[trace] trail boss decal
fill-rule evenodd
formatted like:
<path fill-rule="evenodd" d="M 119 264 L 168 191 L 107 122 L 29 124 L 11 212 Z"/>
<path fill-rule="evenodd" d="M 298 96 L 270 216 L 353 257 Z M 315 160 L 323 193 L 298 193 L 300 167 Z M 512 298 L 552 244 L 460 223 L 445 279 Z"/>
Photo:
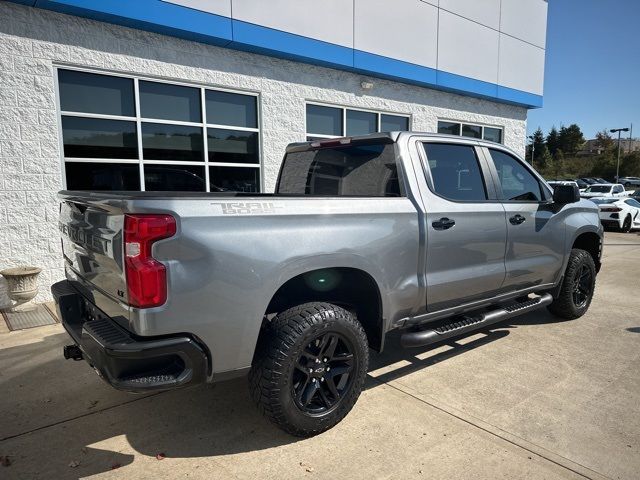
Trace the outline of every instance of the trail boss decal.
<path fill-rule="evenodd" d="M 212 205 L 220 206 L 224 215 L 255 215 L 276 213 L 276 210 L 282 208 L 281 206 L 277 206 L 271 202 L 224 202 L 220 203 L 212 203 Z"/>

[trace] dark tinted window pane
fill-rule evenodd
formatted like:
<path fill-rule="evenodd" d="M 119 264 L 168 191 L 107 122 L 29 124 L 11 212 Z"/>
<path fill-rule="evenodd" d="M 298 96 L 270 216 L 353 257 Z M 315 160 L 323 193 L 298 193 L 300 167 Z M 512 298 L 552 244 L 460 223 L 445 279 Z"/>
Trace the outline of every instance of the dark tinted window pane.
<path fill-rule="evenodd" d="M 210 192 L 226 191 L 249 192 L 258 192 L 260 189 L 260 173 L 258 168 L 234 167 L 210 167 Z"/>
<path fill-rule="evenodd" d="M 59 70 L 58 75 L 61 111 L 68 111 L 127 116 L 135 116 L 134 86 L 132 79 L 67 70 Z"/>
<path fill-rule="evenodd" d="M 152 165 L 144 164 L 145 188 L 146 191 L 206 191 L 204 167 L 188 165 Z"/>
<path fill-rule="evenodd" d="M 539 201 L 543 198 L 540 185 L 534 175 L 516 159 L 510 155 L 500 151 L 489 149 L 490 153 L 496 168 L 502 189 L 504 199 L 515 201 Z"/>
<path fill-rule="evenodd" d="M 347 195 L 372 197 L 401 196 L 402 192 L 396 166 L 394 148 L 393 144 L 367 144 L 365 145 L 352 145 L 341 147 L 327 148 L 287 154 L 283 162 L 282 172 L 278 192 L 286 194 L 301 194 L 323 196 L 343 196 Z"/>
<path fill-rule="evenodd" d="M 473 147 L 467 146 L 446 144 L 426 143 L 424 147 L 426 152 L 434 189 L 436 193 L 448 199 L 466 201 L 478 201 L 487 199 L 483 178 Z"/>
<path fill-rule="evenodd" d="M 259 163 L 258 136 L 258 132 L 251 132 L 209 128 L 208 131 L 208 139 L 209 161 L 214 162 L 237 163 Z"/>
<path fill-rule="evenodd" d="M 138 164 L 118 164 L 96 163 L 84 163 L 66 162 L 65 166 L 67 190 L 118 190 L 135 191 L 140 189 L 139 170 Z"/>
<path fill-rule="evenodd" d="M 197 122 L 201 122 L 201 107 L 200 90 L 192 87 L 179 86 L 156 82 L 140 81 L 139 86 L 141 116 L 147 118 L 152 118 L 183 121 Z"/>
<path fill-rule="evenodd" d="M 462 124 L 462 136 L 476 138 L 482 138 L 482 127 L 478 126 Z"/>
<path fill-rule="evenodd" d="M 382 114 L 381 117 L 381 132 L 396 131 L 407 131 L 409 128 L 409 118 L 405 117 L 392 115 Z"/>
<path fill-rule="evenodd" d="M 256 97 L 225 92 L 206 90 L 206 103 L 207 123 L 213 124 L 235 126 L 257 128 L 257 114 Z"/>
<path fill-rule="evenodd" d="M 497 143 L 501 143 L 502 141 L 502 129 L 497 128 L 485 127 L 484 130 L 484 140 L 492 141 Z"/>
<path fill-rule="evenodd" d="M 62 121 L 64 152 L 65 157 L 137 159 L 138 155 L 136 128 L 135 122 L 63 116 Z"/>
<path fill-rule="evenodd" d="M 167 160 L 190 161 L 204 161 L 204 150 L 202 132 L 202 128 L 189 126 L 148 123 L 142 123 L 142 132 L 143 154 L 145 160 Z"/>
<path fill-rule="evenodd" d="M 438 122 L 438 133 L 454 135 L 459 136 L 460 134 L 460 124 L 451 122 Z"/>
<path fill-rule="evenodd" d="M 342 109 L 308 104 L 306 107 L 306 124 L 307 132 L 311 134 L 343 136 L 342 119 Z"/>
<path fill-rule="evenodd" d="M 347 126 L 346 131 L 347 136 L 364 135 L 376 132 L 377 130 L 377 114 L 375 113 L 351 110 L 347 110 L 346 115 Z"/>

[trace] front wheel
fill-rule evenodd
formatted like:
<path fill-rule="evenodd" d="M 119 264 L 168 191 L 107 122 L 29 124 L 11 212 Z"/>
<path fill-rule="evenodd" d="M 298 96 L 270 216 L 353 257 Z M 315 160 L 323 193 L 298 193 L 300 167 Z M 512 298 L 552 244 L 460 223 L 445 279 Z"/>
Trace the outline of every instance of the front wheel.
<path fill-rule="evenodd" d="M 261 411 L 280 428 L 293 435 L 306 437 L 318 434 L 332 427 L 341 421 L 353 407 L 362 390 L 368 366 L 368 343 L 364 330 L 353 314 L 333 304 L 316 302 L 301 305 L 285 311 L 275 317 L 266 327 L 261 334 L 249 378 L 252 396 Z"/>
<path fill-rule="evenodd" d="M 548 307 L 549 311 L 555 315 L 567 319 L 573 319 L 581 317 L 589 308 L 593 295 L 595 287 L 596 269 L 594 261 L 591 255 L 587 251 L 580 249 L 572 249 L 570 255 L 568 263 L 559 293 L 552 303 Z"/>

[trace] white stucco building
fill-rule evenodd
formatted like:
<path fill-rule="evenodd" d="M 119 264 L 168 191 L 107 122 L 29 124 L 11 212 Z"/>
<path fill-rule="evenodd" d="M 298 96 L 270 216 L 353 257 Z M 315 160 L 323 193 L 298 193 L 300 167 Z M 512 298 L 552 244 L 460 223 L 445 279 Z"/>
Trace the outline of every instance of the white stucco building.
<path fill-rule="evenodd" d="M 55 193 L 60 189 L 215 190 L 272 191 L 286 144 L 310 138 L 404 129 L 444 132 L 490 139 L 524 153 L 527 110 L 542 105 L 547 7 L 545 0 L 267 0 L 108 0 L 25 0 L 0 3 L 0 269 L 25 263 L 43 267 L 39 300 L 49 298 L 48 285 L 64 277 L 57 224 L 58 205 Z M 0 307 L 7 302 L 0 280 Z"/>

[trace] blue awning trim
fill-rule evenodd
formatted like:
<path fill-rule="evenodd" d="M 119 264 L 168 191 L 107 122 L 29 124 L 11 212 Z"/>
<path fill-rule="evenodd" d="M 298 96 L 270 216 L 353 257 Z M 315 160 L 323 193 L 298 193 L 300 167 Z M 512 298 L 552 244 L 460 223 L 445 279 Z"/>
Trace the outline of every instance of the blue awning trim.
<path fill-rule="evenodd" d="M 311 38 L 157 0 L 10 0 L 15 2 L 64 13 L 219 46 L 350 71 L 387 79 L 530 108 L 542 107 L 543 96 L 431 68 Z"/>

